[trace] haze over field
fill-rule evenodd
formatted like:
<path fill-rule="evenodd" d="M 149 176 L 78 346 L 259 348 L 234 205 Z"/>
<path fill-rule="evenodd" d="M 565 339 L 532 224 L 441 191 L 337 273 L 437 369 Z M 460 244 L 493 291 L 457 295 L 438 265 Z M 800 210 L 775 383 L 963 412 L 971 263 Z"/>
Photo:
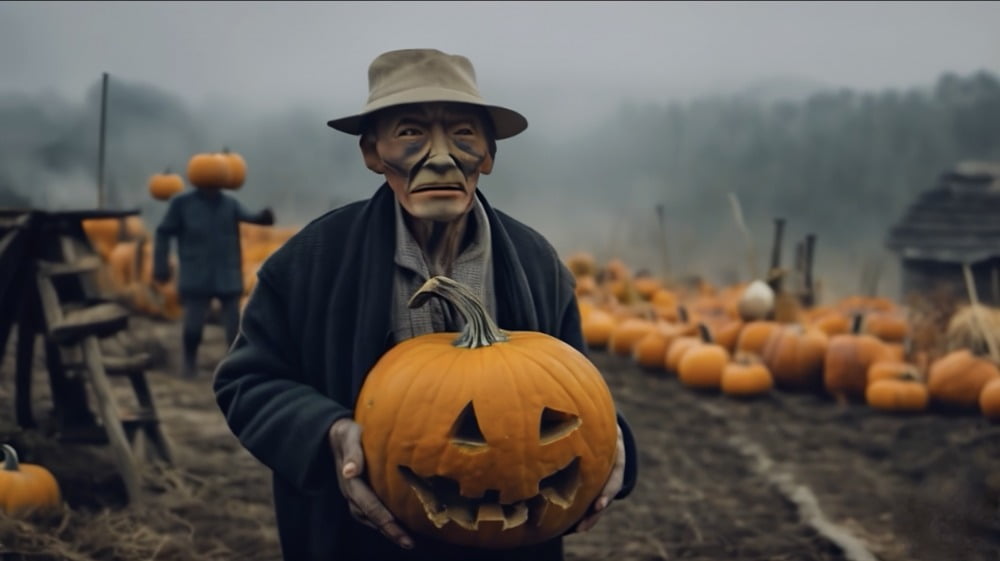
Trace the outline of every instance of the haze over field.
<path fill-rule="evenodd" d="M 325 120 L 357 111 L 367 95 L 366 67 L 378 53 L 396 48 L 431 47 L 468 56 L 476 67 L 484 98 L 524 112 L 531 125 L 524 135 L 500 142 L 496 171 L 480 183 L 493 204 L 544 232 L 564 254 L 582 248 L 658 268 L 662 262 L 654 208 L 665 204 L 670 256 L 673 267 L 719 279 L 748 276 L 742 241 L 732 219 L 727 193 L 738 193 L 763 261 L 775 215 L 787 217 L 789 242 L 818 233 L 818 274 L 842 292 L 856 290 L 859 259 L 881 257 L 884 232 L 916 194 L 932 185 L 938 173 L 961 159 L 1000 159 L 1000 57 L 1000 3 L 454 3 L 45 3 L 0 3 L 0 204 L 29 204 L 49 208 L 94 207 L 101 72 L 109 72 L 107 174 L 112 206 L 139 208 L 152 226 L 165 208 L 145 192 L 146 177 L 169 166 L 181 172 L 190 154 L 229 147 L 245 156 L 251 172 L 239 195 L 249 206 L 271 205 L 282 224 L 300 224 L 339 204 L 367 196 L 380 181 L 362 165 L 355 138 L 326 128 Z M 890 270 L 882 288 L 895 289 Z"/>

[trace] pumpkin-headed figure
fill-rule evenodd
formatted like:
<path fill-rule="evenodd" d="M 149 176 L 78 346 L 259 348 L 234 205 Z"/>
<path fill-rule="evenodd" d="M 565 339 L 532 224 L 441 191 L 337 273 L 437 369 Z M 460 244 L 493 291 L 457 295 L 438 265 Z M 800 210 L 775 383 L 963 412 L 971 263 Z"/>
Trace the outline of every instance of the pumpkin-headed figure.
<path fill-rule="evenodd" d="M 462 333 L 430 333 L 399 343 L 382 357 L 366 378 L 356 405 L 356 420 L 361 426 L 366 469 L 373 490 L 393 514 L 409 529 L 449 543 L 495 549 L 525 546 L 559 536 L 581 520 L 609 478 L 616 457 L 617 421 L 612 396 L 598 369 L 582 354 L 561 340 L 540 332 L 506 332 L 499 329 L 469 288 L 445 277 L 433 277 L 411 298 L 410 307 L 422 306 L 432 295 L 444 298 L 466 319 Z"/>

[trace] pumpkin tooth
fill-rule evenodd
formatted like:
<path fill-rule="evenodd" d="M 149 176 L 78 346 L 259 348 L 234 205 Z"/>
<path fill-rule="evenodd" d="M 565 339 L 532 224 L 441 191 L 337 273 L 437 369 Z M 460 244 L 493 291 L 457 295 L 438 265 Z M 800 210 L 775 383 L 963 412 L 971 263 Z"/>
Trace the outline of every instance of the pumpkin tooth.
<path fill-rule="evenodd" d="M 550 502 L 566 509 L 572 505 L 576 494 L 581 484 L 580 471 L 579 467 L 580 457 L 577 457 L 565 467 L 540 482 L 540 494 Z"/>
<path fill-rule="evenodd" d="M 527 504 L 523 501 L 510 505 L 503 505 L 504 518 L 505 518 L 504 530 L 516 528 L 526 523 L 529 517 L 529 510 Z"/>
<path fill-rule="evenodd" d="M 457 504 L 447 506 L 444 514 L 452 521 L 461 527 L 467 530 L 478 530 L 478 522 L 476 505 L 471 501 L 463 501 Z"/>

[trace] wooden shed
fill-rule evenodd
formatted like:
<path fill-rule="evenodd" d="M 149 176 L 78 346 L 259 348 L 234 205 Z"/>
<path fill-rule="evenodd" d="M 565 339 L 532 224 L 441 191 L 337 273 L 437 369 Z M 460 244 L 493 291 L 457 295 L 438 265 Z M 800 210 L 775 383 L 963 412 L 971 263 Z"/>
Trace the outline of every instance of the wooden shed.
<path fill-rule="evenodd" d="M 980 301 L 1000 306 L 1000 163 L 986 162 L 962 162 L 940 176 L 936 186 L 920 195 L 908 208 L 901 219 L 889 232 L 885 245 L 901 259 L 901 293 L 906 297 L 922 294 L 945 294 L 950 291 L 956 299 L 965 299 L 966 291 L 962 265 L 968 263 L 972 270 Z"/>

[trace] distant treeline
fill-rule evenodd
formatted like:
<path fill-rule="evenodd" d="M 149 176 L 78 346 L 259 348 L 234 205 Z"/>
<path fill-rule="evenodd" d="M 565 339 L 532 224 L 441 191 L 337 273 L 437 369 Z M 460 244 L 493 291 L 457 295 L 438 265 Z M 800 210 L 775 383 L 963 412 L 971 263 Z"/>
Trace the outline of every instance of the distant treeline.
<path fill-rule="evenodd" d="M 674 267 L 701 268 L 704 275 L 746 275 L 744 242 L 734 224 L 727 194 L 737 194 L 764 262 L 774 216 L 788 218 L 789 243 L 811 231 L 819 236 L 818 268 L 845 267 L 881 252 L 886 231 L 918 193 L 933 186 L 940 172 L 965 159 L 1000 160 L 1000 82 L 995 74 L 981 72 L 966 76 L 944 75 L 929 87 L 877 92 L 829 91 L 789 101 L 765 101 L 738 95 L 707 97 L 684 103 L 627 105 L 578 132 L 562 136 L 554 130 L 501 142 L 496 173 L 482 182 L 493 203 L 544 232 L 562 252 L 588 248 L 605 255 L 612 253 L 659 267 L 664 240 L 656 226 L 655 206 L 665 205 L 670 262 Z M 169 166 L 181 172 L 192 153 L 230 147 L 246 156 L 251 171 L 241 196 L 249 205 L 270 204 L 285 223 L 300 223 L 333 206 L 368 195 L 379 180 L 362 166 L 355 139 L 327 129 L 328 108 L 280 108 L 262 115 L 230 106 L 194 107 L 164 89 L 112 80 L 109 100 L 107 173 L 114 206 L 139 208 L 154 222 L 164 208 L 145 194 L 146 177 Z M 54 97 L 0 96 L 0 205 L 29 203 L 49 207 L 94 205 L 100 90 L 96 84 L 79 105 Z"/>

